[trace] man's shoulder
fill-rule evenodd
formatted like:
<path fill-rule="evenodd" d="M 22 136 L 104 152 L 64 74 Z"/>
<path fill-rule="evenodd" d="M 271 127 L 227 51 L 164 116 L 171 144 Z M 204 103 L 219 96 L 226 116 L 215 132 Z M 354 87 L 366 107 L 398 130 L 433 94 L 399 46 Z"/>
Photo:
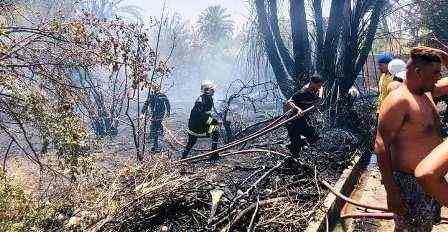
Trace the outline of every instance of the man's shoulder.
<path fill-rule="evenodd" d="M 410 106 L 411 106 L 408 94 L 404 88 L 400 87 L 390 93 L 386 97 L 382 103 L 379 112 L 379 124 L 383 124 L 387 122 L 391 122 L 391 120 L 398 120 L 408 114 L 410 110 Z"/>
<path fill-rule="evenodd" d="M 196 103 L 202 103 L 203 99 L 202 101 L 202 95 L 201 95 L 198 97 L 197 98 L 195 102 Z"/>
<path fill-rule="evenodd" d="M 213 101 L 213 97 L 209 95 L 205 94 L 203 94 L 199 96 L 196 102 L 203 103 L 207 103 L 211 101 Z"/>
<path fill-rule="evenodd" d="M 408 105 L 410 98 L 411 97 L 408 90 L 403 86 L 399 86 L 398 88 L 391 91 L 386 97 L 383 104 L 393 107 L 400 106 L 400 107 L 404 107 Z"/>
<path fill-rule="evenodd" d="M 303 96 L 307 94 L 307 92 L 305 88 L 301 88 L 303 89 L 300 89 L 296 91 L 295 92 L 292 97 L 292 98 L 299 97 Z"/>

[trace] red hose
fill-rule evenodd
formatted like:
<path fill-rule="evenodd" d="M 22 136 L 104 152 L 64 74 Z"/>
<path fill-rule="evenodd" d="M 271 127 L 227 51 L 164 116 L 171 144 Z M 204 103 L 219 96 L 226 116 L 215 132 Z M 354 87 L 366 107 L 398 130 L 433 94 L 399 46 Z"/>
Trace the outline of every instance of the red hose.
<path fill-rule="evenodd" d="M 353 205 L 361 207 L 367 209 L 378 210 L 387 212 L 389 211 L 387 208 L 379 206 L 373 206 L 361 203 L 354 200 L 342 194 L 334 189 L 329 183 L 324 180 L 319 181 L 335 195 L 348 203 Z"/>
<path fill-rule="evenodd" d="M 327 182 L 323 180 L 319 181 L 326 187 L 335 195 L 350 204 L 361 207 L 367 209 L 384 211 L 386 212 L 378 212 L 370 213 L 360 212 L 358 213 L 344 214 L 339 217 L 343 219 L 348 218 L 365 218 L 386 219 L 393 219 L 393 213 L 389 212 L 390 211 L 386 208 L 379 206 L 374 206 L 361 203 L 358 202 L 346 196 L 345 196 L 337 191 Z M 442 220 L 447 221 L 448 221 L 448 217 L 441 217 Z"/>
<path fill-rule="evenodd" d="M 300 116 L 297 114 L 288 119 L 281 122 L 276 125 L 271 127 L 264 130 L 261 130 L 243 139 L 235 141 L 235 142 L 224 146 L 213 151 L 212 151 L 199 155 L 177 161 L 178 162 L 184 162 L 199 159 L 218 153 L 246 142 L 259 137 L 284 125 L 285 124 L 290 122 L 294 120 Z M 315 106 L 313 106 L 303 111 L 305 113 L 315 108 Z"/>
<path fill-rule="evenodd" d="M 341 219 L 345 219 L 349 218 L 356 219 L 370 218 L 377 219 L 392 220 L 394 216 L 394 214 L 389 212 L 378 212 L 372 213 L 366 212 L 357 212 L 355 213 L 350 213 L 344 214 L 340 216 Z M 444 222 L 448 221 L 448 218 L 446 217 L 441 217 L 441 220 L 446 221 Z"/>

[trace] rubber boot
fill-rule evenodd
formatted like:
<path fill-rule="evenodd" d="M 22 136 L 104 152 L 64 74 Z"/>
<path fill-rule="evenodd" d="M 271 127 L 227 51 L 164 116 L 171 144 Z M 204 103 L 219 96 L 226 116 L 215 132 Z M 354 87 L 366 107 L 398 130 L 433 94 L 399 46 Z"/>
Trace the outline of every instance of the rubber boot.
<path fill-rule="evenodd" d="M 181 159 L 186 159 L 188 156 L 190 152 L 186 149 L 185 149 L 182 154 Z"/>

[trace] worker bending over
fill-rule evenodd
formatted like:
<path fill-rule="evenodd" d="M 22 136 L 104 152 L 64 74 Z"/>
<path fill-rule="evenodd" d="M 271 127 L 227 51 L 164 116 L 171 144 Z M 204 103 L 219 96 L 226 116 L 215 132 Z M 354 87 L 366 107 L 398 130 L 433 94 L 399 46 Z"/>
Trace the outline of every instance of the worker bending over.
<path fill-rule="evenodd" d="M 303 111 L 319 103 L 321 99 L 320 93 L 322 88 L 323 80 L 320 75 L 313 75 L 310 83 L 300 90 L 294 94 L 291 98 L 287 103 L 286 108 L 288 110 L 292 108 L 296 110 L 299 115 L 299 117 L 294 120 L 286 125 L 286 126 L 290 140 L 288 147 L 292 155 L 297 155 L 301 151 L 302 147 L 308 143 L 313 144 L 320 138 L 314 127 L 308 124 L 308 116 L 304 115 Z"/>

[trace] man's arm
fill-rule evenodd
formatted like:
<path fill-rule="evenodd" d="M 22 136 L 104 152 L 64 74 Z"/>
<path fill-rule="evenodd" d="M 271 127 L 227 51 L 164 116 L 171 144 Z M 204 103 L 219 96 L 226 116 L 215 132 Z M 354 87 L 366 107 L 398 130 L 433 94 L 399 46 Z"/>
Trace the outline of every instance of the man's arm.
<path fill-rule="evenodd" d="M 415 171 L 415 175 L 418 181 L 428 195 L 430 195 L 438 201 L 445 206 L 448 206 L 448 184 L 446 180 L 445 181 L 445 176 L 448 172 L 448 141 L 445 141 L 433 150 L 424 160 L 420 162 Z"/>
<path fill-rule="evenodd" d="M 434 97 L 438 97 L 443 96 L 448 94 L 448 78 L 442 78 L 436 83 L 435 87 L 432 92 L 432 96 Z"/>
<path fill-rule="evenodd" d="M 383 182 L 386 190 L 388 206 L 391 211 L 400 215 L 402 215 L 407 211 L 400 196 L 400 191 L 393 178 L 393 165 L 391 155 L 391 147 L 395 140 L 402 126 L 406 112 L 407 104 L 400 95 L 400 92 L 393 92 L 387 97 L 382 104 L 379 115 L 378 127 L 375 144 L 375 151 L 378 157 L 378 163 L 381 173 Z"/>
<path fill-rule="evenodd" d="M 307 109 L 302 109 L 299 107 L 298 107 L 296 103 L 301 104 L 299 103 L 306 104 L 316 105 L 319 103 L 320 99 L 321 98 L 319 98 L 315 100 L 310 99 L 310 97 L 302 90 L 293 95 L 287 102 L 287 108 L 292 109 L 296 109 L 296 110 L 300 117 L 304 115 L 304 110 L 306 110 Z"/>

